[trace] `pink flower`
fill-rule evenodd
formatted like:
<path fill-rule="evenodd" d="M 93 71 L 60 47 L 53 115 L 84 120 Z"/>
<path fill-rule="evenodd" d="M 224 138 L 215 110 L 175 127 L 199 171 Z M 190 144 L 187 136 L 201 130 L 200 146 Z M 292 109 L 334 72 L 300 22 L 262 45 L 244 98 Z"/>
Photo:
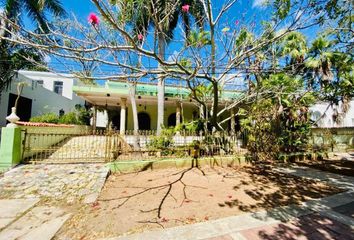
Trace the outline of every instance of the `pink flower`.
<path fill-rule="evenodd" d="M 98 25 L 100 20 L 99 20 L 98 16 L 94 13 L 90 13 L 88 18 L 88 22 L 93 25 L 95 26 Z"/>
<path fill-rule="evenodd" d="M 188 13 L 189 11 L 190 5 L 187 4 L 182 6 L 182 10 L 184 13 Z"/>
<path fill-rule="evenodd" d="M 239 23 L 239 20 L 236 20 L 235 23 L 236 27 Z"/>
<path fill-rule="evenodd" d="M 143 34 L 138 34 L 137 38 L 138 38 L 139 41 L 142 41 L 144 37 Z"/>

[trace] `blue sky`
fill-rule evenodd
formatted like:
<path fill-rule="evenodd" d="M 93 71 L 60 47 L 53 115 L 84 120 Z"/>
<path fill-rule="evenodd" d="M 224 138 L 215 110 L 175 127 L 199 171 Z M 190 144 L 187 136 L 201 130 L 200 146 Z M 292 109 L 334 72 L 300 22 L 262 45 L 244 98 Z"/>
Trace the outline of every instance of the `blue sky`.
<path fill-rule="evenodd" d="M 221 20 L 221 25 L 219 29 L 221 31 L 222 28 L 227 27 L 232 30 L 239 29 L 243 26 L 250 26 L 255 25 L 256 30 L 260 28 L 262 20 L 269 20 L 270 11 L 269 8 L 265 8 L 263 5 L 266 0 L 239 0 L 228 12 Z M 69 16 L 75 14 L 78 19 L 87 24 L 87 18 L 90 13 L 93 12 L 97 13 L 96 7 L 94 5 L 90 0 L 61 0 L 62 3 Z M 219 11 L 226 0 L 212 0 L 214 7 L 214 15 L 216 15 Z M 66 69 L 62 69 L 62 65 L 52 58 L 51 63 L 54 68 L 59 71 L 69 71 Z M 180 48 L 175 44 L 170 44 L 167 50 L 167 56 L 173 54 L 174 50 Z M 26 19 L 25 22 L 26 28 L 31 28 L 32 23 Z M 312 34 L 308 34 L 310 39 L 315 36 L 315 32 L 310 33 Z M 239 25 L 235 25 L 235 20 L 239 21 Z M 175 35 L 178 37 L 178 34 Z"/>
<path fill-rule="evenodd" d="M 262 8 L 262 4 L 266 0 L 239 0 L 233 7 L 229 12 L 230 14 L 223 20 L 225 21 L 233 19 L 237 19 L 241 21 L 244 18 L 248 19 L 251 17 L 255 18 L 259 20 L 264 16 L 264 9 Z M 97 12 L 95 7 L 90 0 L 62 0 L 61 2 L 68 13 L 70 14 L 74 13 L 78 17 L 86 19 L 90 12 Z M 219 0 L 213 0 L 213 4 L 216 11 L 220 9 L 222 4 L 227 1 Z"/>

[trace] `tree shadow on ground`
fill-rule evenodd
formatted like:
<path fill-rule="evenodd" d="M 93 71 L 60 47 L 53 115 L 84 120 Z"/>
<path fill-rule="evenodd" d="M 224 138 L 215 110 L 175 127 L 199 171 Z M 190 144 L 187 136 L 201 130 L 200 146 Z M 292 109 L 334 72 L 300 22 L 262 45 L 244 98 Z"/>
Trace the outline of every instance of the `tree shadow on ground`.
<path fill-rule="evenodd" d="M 290 221 L 286 223 L 282 223 L 266 227 L 255 229 L 252 231 L 243 231 L 242 233 L 247 239 L 251 239 L 258 240 L 256 239 L 267 240 L 287 240 L 304 239 L 313 240 L 326 239 L 350 240 L 354 239 L 354 232 L 350 226 L 344 224 L 330 218 L 322 216 L 316 213 L 297 218 Z"/>
<path fill-rule="evenodd" d="M 354 176 L 354 163 L 353 161 L 345 160 L 346 159 L 338 160 L 333 160 L 323 159 L 325 160 L 308 161 L 300 162 L 296 162 L 296 164 L 300 166 L 304 166 L 314 168 L 319 170 L 348 176 Z"/>
<path fill-rule="evenodd" d="M 253 191 L 247 190 L 244 192 L 257 201 L 257 204 L 248 204 L 242 203 L 236 200 L 225 204 L 225 205 L 236 207 L 245 212 L 251 212 L 260 207 L 272 210 L 259 214 L 252 214 L 252 216 L 260 220 L 271 218 L 284 222 L 270 226 L 251 230 L 247 230 L 242 233 L 248 239 L 277 240 L 308 239 L 314 240 L 325 239 L 354 239 L 354 231 L 350 226 L 343 224 L 346 220 L 337 221 L 328 217 L 323 216 L 315 212 L 301 208 L 300 206 L 296 207 L 300 203 L 310 199 L 316 199 L 330 194 L 344 192 L 345 190 L 336 188 L 329 185 L 318 186 L 319 181 L 293 176 L 286 174 L 275 172 L 269 169 L 260 168 L 249 168 L 248 172 L 252 174 L 252 182 L 261 182 L 266 185 L 271 182 L 276 183 L 280 190 L 267 194 L 263 192 L 265 186 L 258 186 Z M 325 178 L 334 176 L 324 172 Z M 318 203 L 317 209 L 325 207 Z M 292 204 L 292 207 L 279 207 Z M 298 218 L 294 218 L 294 215 L 303 215 Z"/>
<path fill-rule="evenodd" d="M 343 192 L 343 189 L 338 189 L 332 186 L 321 184 L 317 181 L 309 179 L 292 176 L 283 173 L 279 173 L 272 170 L 259 167 L 249 167 L 244 170 L 249 173 L 251 177 L 251 181 L 242 180 L 241 185 L 250 185 L 254 186 L 253 188 L 244 190 L 247 195 L 257 202 L 253 204 L 249 204 L 242 202 L 237 199 L 230 200 L 219 204 L 219 206 L 237 207 L 244 212 L 252 212 L 258 209 L 271 209 L 276 207 L 289 205 L 292 204 L 300 204 L 300 203 L 311 199 L 315 199 L 335 193 Z M 270 184 L 275 184 L 278 190 L 267 192 L 270 188 Z M 234 186 L 235 191 L 239 190 L 241 186 Z"/>

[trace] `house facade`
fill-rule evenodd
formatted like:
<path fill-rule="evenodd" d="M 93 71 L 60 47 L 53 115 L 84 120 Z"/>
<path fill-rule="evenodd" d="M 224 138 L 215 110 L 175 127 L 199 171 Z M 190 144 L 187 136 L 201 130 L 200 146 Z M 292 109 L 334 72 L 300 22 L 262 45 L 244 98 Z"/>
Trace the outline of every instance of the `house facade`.
<path fill-rule="evenodd" d="M 69 112 L 74 110 L 76 104 L 84 105 L 85 101 L 73 92 L 73 86 L 80 83 L 69 74 L 60 74 L 47 72 L 27 71 L 20 70 L 17 73 L 9 87 L 1 93 L 0 100 L 0 126 L 6 126 L 6 118 L 10 113 L 18 94 L 17 89 L 18 83 L 25 83 L 23 90 L 20 96 L 17 108 L 17 115 L 20 117 L 21 121 L 28 121 L 31 117 L 41 115 L 47 113 L 56 113 L 56 114 Z"/>
<path fill-rule="evenodd" d="M 98 85 L 86 86 L 74 86 L 74 92 L 91 104 L 97 109 L 104 109 L 110 112 L 110 120 L 112 128 L 122 131 L 133 130 L 134 126 L 132 106 L 129 93 L 130 89 L 130 83 L 126 82 L 106 81 L 103 86 Z M 198 104 L 190 98 L 190 92 L 187 88 L 178 86 L 167 86 L 165 88 L 164 124 L 164 126 L 169 127 L 178 125 L 181 123 L 187 123 L 200 118 L 200 110 Z M 139 130 L 157 130 L 157 88 L 156 84 L 142 83 L 136 84 L 136 93 L 135 98 L 138 114 Z M 225 106 L 226 102 L 238 98 L 242 94 L 238 91 L 223 91 L 221 96 L 220 107 Z M 229 117 L 232 111 L 226 111 L 219 116 L 222 119 Z M 225 121 L 222 125 L 225 130 L 230 128 L 230 121 Z M 99 111 L 95 110 L 96 120 L 103 114 Z M 95 125 L 95 116 L 92 124 Z"/>

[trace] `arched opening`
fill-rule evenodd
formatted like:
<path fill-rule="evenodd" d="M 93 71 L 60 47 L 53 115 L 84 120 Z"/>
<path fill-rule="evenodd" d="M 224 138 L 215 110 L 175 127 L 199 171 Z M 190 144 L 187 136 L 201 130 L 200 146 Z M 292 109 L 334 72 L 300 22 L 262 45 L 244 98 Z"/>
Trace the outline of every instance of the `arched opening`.
<path fill-rule="evenodd" d="M 176 113 L 171 113 L 173 114 L 170 114 L 168 118 L 168 122 L 167 126 L 169 127 L 173 127 L 176 126 Z M 180 115 L 180 122 L 182 122 L 182 118 Z"/>
<path fill-rule="evenodd" d="M 139 112 L 141 113 L 138 113 L 138 117 L 139 127 L 140 130 L 151 130 L 151 121 L 150 117 L 147 113 L 143 112 Z"/>
<path fill-rule="evenodd" d="M 170 114 L 168 118 L 168 122 L 167 126 L 170 127 L 172 127 L 176 125 L 176 113 L 171 113 L 173 114 Z"/>

